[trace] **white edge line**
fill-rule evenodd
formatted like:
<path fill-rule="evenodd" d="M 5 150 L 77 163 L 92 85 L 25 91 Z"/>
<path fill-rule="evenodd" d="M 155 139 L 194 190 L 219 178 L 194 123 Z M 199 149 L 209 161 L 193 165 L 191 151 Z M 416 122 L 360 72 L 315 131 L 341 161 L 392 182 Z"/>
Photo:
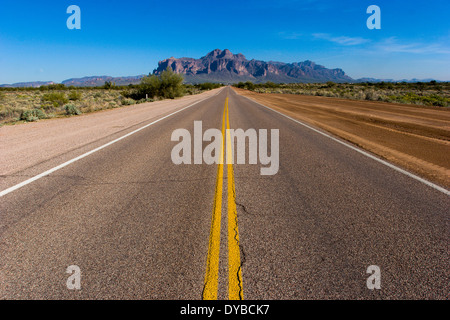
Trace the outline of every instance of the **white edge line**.
<path fill-rule="evenodd" d="M 94 149 L 61 164 L 44 172 L 22 182 L 4 190 L 0 192 L 0 198 L 16 190 L 37 180 L 52 173 L 73 163 L 92 154 L 109 146 L 138 132 L 158 122 L 171 116 L 195 105 L 214 96 L 209 96 L 183 108 L 167 115 L 152 122 L 122 136 L 101 146 Z M 221 92 L 219 91 L 216 95 Z"/>
<path fill-rule="evenodd" d="M 407 171 L 396 166 L 369 153 L 365 151 L 338 139 L 313 127 L 280 112 L 264 105 L 252 99 L 242 95 L 239 95 L 263 107 L 281 115 L 313 131 L 331 139 L 359 153 L 395 170 L 416 180 L 445 194 L 450 196 L 450 191 L 431 182 Z"/>

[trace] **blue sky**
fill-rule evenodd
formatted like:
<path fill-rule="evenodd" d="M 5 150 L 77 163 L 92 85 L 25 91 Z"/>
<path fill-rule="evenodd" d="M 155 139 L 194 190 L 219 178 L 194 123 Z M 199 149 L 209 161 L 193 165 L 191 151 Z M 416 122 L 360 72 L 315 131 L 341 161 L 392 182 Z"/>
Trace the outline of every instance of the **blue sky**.
<path fill-rule="evenodd" d="M 401 79 L 408 78 L 450 80 L 450 0 L 407 1 L 397 0 L 350 0 L 340 1 L 318 0 L 286 0 L 168 1 L 66 0 L 43 1 L 3 1 L 0 5 L 0 83 L 11 83 L 24 81 L 49 80 L 59 82 L 68 78 L 95 75 L 121 76 L 147 74 L 157 67 L 158 61 L 173 56 L 199 58 L 215 48 L 229 49 L 234 53 L 242 53 L 249 59 L 270 60 L 288 62 L 311 60 L 330 68 L 341 68 L 352 78 L 368 77 Z M 81 30 L 70 30 L 66 27 L 67 7 L 72 4 L 81 7 Z M 381 30 L 369 30 L 366 25 L 368 5 L 378 5 L 381 9 Z"/>

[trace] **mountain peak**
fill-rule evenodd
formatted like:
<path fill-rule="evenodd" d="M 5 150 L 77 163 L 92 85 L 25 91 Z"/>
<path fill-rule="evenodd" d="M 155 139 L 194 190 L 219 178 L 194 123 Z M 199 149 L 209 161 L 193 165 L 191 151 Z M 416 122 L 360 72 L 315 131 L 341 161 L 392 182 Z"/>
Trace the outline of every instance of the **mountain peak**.
<path fill-rule="evenodd" d="M 220 58 L 224 58 L 229 59 L 233 58 L 233 55 L 231 51 L 227 49 L 224 50 L 220 53 L 218 57 Z"/>
<path fill-rule="evenodd" d="M 214 57 L 214 58 L 221 54 L 222 52 L 222 50 L 218 49 L 214 49 L 214 50 L 208 53 L 205 57 Z"/>

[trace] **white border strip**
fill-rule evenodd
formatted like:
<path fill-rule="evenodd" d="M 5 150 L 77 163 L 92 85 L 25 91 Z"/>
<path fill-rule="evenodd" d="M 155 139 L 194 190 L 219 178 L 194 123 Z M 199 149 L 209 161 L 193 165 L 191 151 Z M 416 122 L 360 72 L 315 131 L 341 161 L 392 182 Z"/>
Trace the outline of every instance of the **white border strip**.
<path fill-rule="evenodd" d="M 165 116 L 154 121 L 118 138 L 103 145 L 85 153 L 79 156 L 61 164 L 44 172 L 33 177 L 18 184 L 4 190 L 0 192 L 0 198 L 16 190 L 37 180 L 52 173 L 73 163 L 88 156 L 109 146 L 134 134 L 152 125 L 173 115 L 193 106 L 210 98 L 214 96 L 210 96 L 205 98 L 183 108 Z"/>
<path fill-rule="evenodd" d="M 412 178 L 426 185 L 447 195 L 450 195 L 450 191 L 431 182 L 411 173 L 392 164 L 356 147 L 338 139 L 328 134 L 314 128 L 300 121 L 286 115 L 278 111 L 264 105 L 252 99 L 242 95 L 239 95 L 263 107 L 281 115 L 307 128 L 347 147 L 359 153 L 380 163 L 386 166 Z"/>

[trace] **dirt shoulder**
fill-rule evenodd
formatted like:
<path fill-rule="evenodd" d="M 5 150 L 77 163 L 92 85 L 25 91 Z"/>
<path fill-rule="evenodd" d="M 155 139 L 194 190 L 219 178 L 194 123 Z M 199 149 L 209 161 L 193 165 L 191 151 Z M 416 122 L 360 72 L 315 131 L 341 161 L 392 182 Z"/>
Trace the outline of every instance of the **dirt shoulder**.
<path fill-rule="evenodd" d="M 233 88 L 238 93 L 285 114 L 293 118 L 323 129 L 408 170 L 431 181 L 448 188 L 450 187 L 450 110 L 446 108 L 428 107 L 379 102 L 363 101 L 357 101 L 334 98 L 287 94 L 266 94 Z"/>

